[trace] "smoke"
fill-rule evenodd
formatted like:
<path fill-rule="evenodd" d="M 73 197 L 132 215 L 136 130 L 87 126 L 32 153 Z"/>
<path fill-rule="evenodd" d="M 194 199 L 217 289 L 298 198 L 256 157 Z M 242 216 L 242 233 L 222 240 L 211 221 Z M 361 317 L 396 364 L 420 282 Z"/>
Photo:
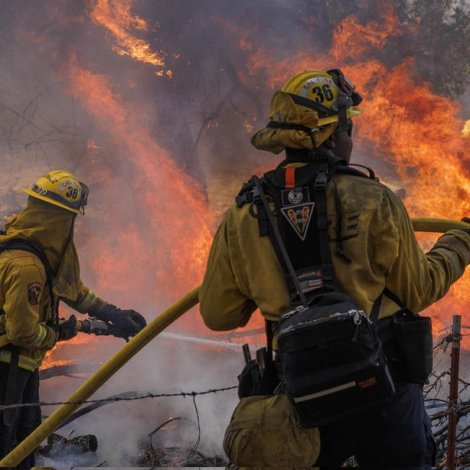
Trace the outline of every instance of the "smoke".
<path fill-rule="evenodd" d="M 289 76 L 303 69 L 342 66 L 367 98 L 365 118 L 357 119 L 355 161 L 375 166 L 396 187 L 413 193 L 414 178 L 404 176 L 414 166 L 391 143 L 409 121 L 436 120 L 426 107 L 435 102 L 452 115 L 436 123 L 443 136 L 452 135 L 444 125 L 450 122 L 460 136 L 459 120 L 469 119 L 465 49 L 468 45 L 463 27 L 450 14 L 442 25 L 438 2 L 420 11 L 421 2 L 295 0 L 291 1 L 240 0 L 233 2 L 170 0 L 108 0 L 38 2 L 1 0 L 0 24 L 0 147 L 3 169 L 0 175 L 0 208 L 4 216 L 20 210 L 26 198 L 18 190 L 31 184 L 41 173 L 54 168 L 68 168 L 91 187 L 86 216 L 78 218 L 75 235 L 84 282 L 109 302 L 141 311 L 150 320 L 184 293 L 201 283 L 211 238 L 218 221 L 245 179 L 279 164 L 280 157 L 255 151 L 249 142 L 254 130 L 265 125 L 271 93 Z M 97 393 L 97 398 L 132 390 L 202 390 L 234 384 L 241 367 L 241 355 L 220 354 L 215 361 L 197 346 L 156 340 L 137 356 Z M 194 420 L 193 402 L 188 397 L 107 405 L 69 426 L 78 433 L 96 433 L 100 440 L 100 456 L 116 464 L 132 459 L 141 440 L 171 414 Z M 232 392 L 197 398 L 201 421 L 201 446 L 220 454 L 222 432 L 237 399 Z M 121 341 L 89 339 L 58 348 L 52 358 L 70 357 L 85 361 L 103 361 L 119 348 Z M 43 400 L 65 399 L 81 382 L 62 378 L 43 382 Z M 195 309 L 174 325 L 177 330 L 208 336 Z M 191 422 L 185 429 L 187 446 L 192 446 L 196 430 Z M 382 118 L 384 109 L 388 111 L 386 132 L 371 126 Z M 418 106 L 421 113 L 410 117 L 402 101 Z M 421 200 L 412 207 L 429 208 Z M 442 35 L 437 41 L 430 24 Z M 443 60 L 453 60 L 453 65 L 441 66 Z M 457 153 L 460 143 L 450 146 Z"/>
<path fill-rule="evenodd" d="M 95 463 L 105 460 L 107 466 L 128 466 L 135 465 L 151 441 L 156 449 L 163 447 L 180 447 L 182 457 L 195 445 L 200 431 L 200 442 L 198 450 L 209 456 L 222 455 L 221 444 L 226 424 L 229 420 L 236 402 L 236 389 L 194 396 L 197 413 L 191 396 L 153 398 L 131 401 L 123 401 L 107 404 L 75 420 L 58 431 L 62 436 L 89 434 L 97 435 L 99 444 Z M 181 392 L 198 392 L 234 386 L 236 382 L 236 374 L 241 370 L 243 358 L 240 350 L 234 351 L 166 339 L 161 339 L 150 344 L 117 373 L 94 395 L 92 399 L 100 399 L 131 391 L 156 394 L 177 394 Z M 62 376 L 43 381 L 42 399 L 47 400 L 59 396 L 66 397 L 78 386 L 80 380 L 65 380 Z M 150 441 L 149 434 L 170 417 L 179 418 L 157 432 Z M 76 464 L 84 465 L 83 456 Z M 215 353 L 221 361 L 212 360 Z M 106 357 L 112 352 L 107 349 Z M 45 406 L 44 410 L 51 411 Z"/>

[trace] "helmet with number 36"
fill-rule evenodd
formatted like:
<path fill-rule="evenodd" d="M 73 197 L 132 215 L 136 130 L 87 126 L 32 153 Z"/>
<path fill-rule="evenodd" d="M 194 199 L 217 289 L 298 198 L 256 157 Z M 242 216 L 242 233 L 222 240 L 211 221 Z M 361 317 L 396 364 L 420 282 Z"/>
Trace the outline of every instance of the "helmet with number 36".
<path fill-rule="evenodd" d="M 71 173 L 65 170 L 53 170 L 43 175 L 29 188 L 22 190 L 28 195 L 54 205 L 75 213 L 83 213 L 87 202 L 88 192 L 88 187 L 80 181 Z"/>
<path fill-rule="evenodd" d="M 288 94 L 293 100 L 297 106 L 306 108 L 318 112 L 317 131 L 316 139 L 318 143 L 327 139 L 334 131 L 341 120 L 346 121 L 362 112 L 356 107 L 362 100 L 359 94 L 355 91 L 355 87 L 347 80 L 341 70 L 337 69 L 332 69 L 325 72 L 319 71 L 307 71 L 297 74 L 282 86 L 281 91 Z"/>

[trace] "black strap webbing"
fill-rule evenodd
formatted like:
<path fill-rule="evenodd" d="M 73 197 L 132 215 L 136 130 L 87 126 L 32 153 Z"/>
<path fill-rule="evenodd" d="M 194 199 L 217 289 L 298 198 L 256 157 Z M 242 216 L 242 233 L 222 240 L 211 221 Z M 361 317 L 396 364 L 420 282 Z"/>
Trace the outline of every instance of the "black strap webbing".
<path fill-rule="evenodd" d="M 371 311 L 369 318 L 373 324 L 377 322 L 382 302 L 383 294 L 382 292 L 377 298 L 374 302 Z"/>
<path fill-rule="evenodd" d="M 326 188 L 328 180 L 328 162 L 320 162 L 317 167 L 314 182 L 314 197 L 317 213 L 317 230 L 319 235 L 321 259 L 323 264 L 333 264 L 329 247 L 328 226 L 327 204 L 326 197 Z"/>
<path fill-rule="evenodd" d="M 384 295 L 390 299 L 399 306 L 403 309 L 404 308 L 406 308 L 406 306 L 400 298 L 387 288 L 385 288 L 383 292 L 383 296 Z"/>
<path fill-rule="evenodd" d="M 317 102 L 301 96 L 296 94 L 288 93 L 289 95 L 295 103 L 300 105 L 314 110 L 318 112 L 320 117 L 327 117 L 336 115 L 338 113 L 333 108 L 329 108 Z"/>
<path fill-rule="evenodd" d="M 271 121 L 267 124 L 266 128 L 280 129 L 295 130 L 299 130 L 304 131 L 310 134 L 312 131 L 312 129 L 306 126 L 298 124 L 294 124 L 272 121 Z"/>
<path fill-rule="evenodd" d="M 53 283 L 56 273 L 52 268 L 42 248 L 36 243 L 30 240 L 19 238 L 14 238 L 0 245 L 0 252 L 7 250 L 17 249 L 29 252 L 35 254 L 40 260 L 44 266 L 46 274 L 46 281 L 48 288 L 51 301 L 52 319 L 54 323 L 58 321 L 57 301 L 56 302 L 53 290 Z"/>
<path fill-rule="evenodd" d="M 338 122 L 337 131 L 348 131 L 347 115 L 347 111 L 349 103 L 348 101 L 348 97 L 345 93 L 340 93 L 337 100 L 338 112 Z"/>
<path fill-rule="evenodd" d="M 281 254 L 280 260 L 283 260 L 287 269 L 287 273 L 290 274 L 296 290 L 303 305 L 307 306 L 307 300 L 303 291 L 300 286 L 299 280 L 295 273 L 295 270 L 293 266 L 279 230 L 270 209 L 261 183 L 257 176 L 253 176 L 253 181 L 255 189 L 254 194 L 254 201 L 258 207 L 258 211 L 262 206 L 264 209 L 274 236 L 270 239 L 278 249 L 275 250 L 278 255 Z"/>

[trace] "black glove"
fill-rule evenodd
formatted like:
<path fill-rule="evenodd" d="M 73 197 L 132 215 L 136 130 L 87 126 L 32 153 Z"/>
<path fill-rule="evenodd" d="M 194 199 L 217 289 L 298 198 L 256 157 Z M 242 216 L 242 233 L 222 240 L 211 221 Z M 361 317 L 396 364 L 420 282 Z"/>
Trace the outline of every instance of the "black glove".
<path fill-rule="evenodd" d="M 115 336 L 123 338 L 127 340 L 130 336 L 133 336 L 146 326 L 146 321 L 144 317 L 134 310 L 122 310 L 111 304 L 105 304 L 99 311 L 94 314 L 95 317 L 101 320 L 112 323 L 115 327 L 114 330 Z"/>
<path fill-rule="evenodd" d="M 58 333 L 58 341 L 68 340 L 76 336 L 78 332 L 77 329 L 77 321 L 75 316 L 71 315 L 68 320 L 60 320 L 59 325 L 55 328 Z"/>

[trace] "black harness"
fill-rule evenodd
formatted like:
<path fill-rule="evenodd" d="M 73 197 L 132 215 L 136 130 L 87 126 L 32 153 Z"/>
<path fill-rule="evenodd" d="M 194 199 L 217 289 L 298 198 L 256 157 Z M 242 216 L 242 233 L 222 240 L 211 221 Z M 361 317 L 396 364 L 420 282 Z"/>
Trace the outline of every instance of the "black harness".
<path fill-rule="evenodd" d="M 315 160 L 305 166 L 297 168 L 280 166 L 276 169 L 265 174 L 260 180 L 264 192 L 274 205 L 274 216 L 291 261 L 305 293 L 313 292 L 318 293 L 335 290 L 335 279 L 329 246 L 328 230 L 329 226 L 326 204 L 326 186 L 330 179 L 333 183 L 337 220 L 335 232 L 336 253 L 347 261 L 351 261 L 343 250 L 342 217 L 341 201 L 335 182 L 332 178 L 334 174 L 344 174 L 377 180 L 373 171 L 367 168 L 368 175 L 342 162 L 316 156 Z M 269 236 L 281 264 L 287 276 L 288 288 L 291 300 L 294 304 L 297 293 L 270 225 L 266 211 L 259 198 L 252 179 L 244 185 L 236 198 L 236 203 L 238 207 L 251 202 L 250 214 L 258 219 L 260 236 Z"/>

